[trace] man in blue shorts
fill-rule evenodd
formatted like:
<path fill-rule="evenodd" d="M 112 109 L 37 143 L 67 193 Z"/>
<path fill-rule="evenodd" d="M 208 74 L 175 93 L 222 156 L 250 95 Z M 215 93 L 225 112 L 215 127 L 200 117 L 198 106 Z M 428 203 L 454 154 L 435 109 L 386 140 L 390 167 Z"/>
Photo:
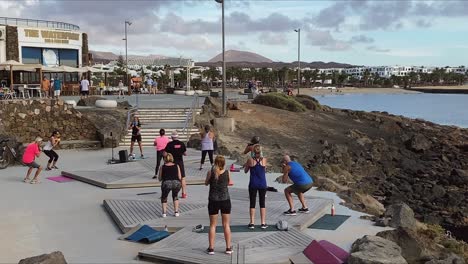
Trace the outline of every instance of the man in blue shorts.
<path fill-rule="evenodd" d="M 297 214 L 294 208 L 292 193 L 295 193 L 298 197 L 302 205 L 302 208 L 298 209 L 299 212 L 304 213 L 309 213 L 309 210 L 306 204 L 304 197 L 304 193 L 311 189 L 313 182 L 312 178 L 304 169 L 298 162 L 292 161 L 288 155 L 283 156 L 283 165 L 282 163 L 283 171 L 282 182 L 287 184 L 288 178 L 294 183 L 285 189 L 284 192 L 290 208 L 289 210 L 284 212 L 285 215 L 293 216 Z"/>

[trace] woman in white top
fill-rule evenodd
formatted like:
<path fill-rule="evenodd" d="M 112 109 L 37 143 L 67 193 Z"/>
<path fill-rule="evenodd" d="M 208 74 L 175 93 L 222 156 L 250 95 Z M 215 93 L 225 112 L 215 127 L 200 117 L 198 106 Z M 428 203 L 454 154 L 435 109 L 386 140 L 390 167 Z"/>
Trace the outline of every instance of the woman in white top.
<path fill-rule="evenodd" d="M 202 154 L 200 168 L 201 171 L 206 157 L 207 152 L 208 154 L 210 162 L 210 163 L 213 167 L 213 162 L 214 144 L 215 136 L 214 132 L 211 131 L 211 127 L 208 125 L 206 125 L 203 132 L 200 133 L 201 137 L 201 146 Z"/>
<path fill-rule="evenodd" d="M 57 131 L 53 131 L 53 132 L 49 140 L 43 149 L 44 154 L 46 154 L 49 158 L 49 159 L 46 170 L 51 170 L 52 168 L 57 169 L 59 168 L 56 165 L 57 161 L 59 157 L 57 153 L 53 150 L 54 147 L 59 144 L 60 140 L 60 133 Z"/>

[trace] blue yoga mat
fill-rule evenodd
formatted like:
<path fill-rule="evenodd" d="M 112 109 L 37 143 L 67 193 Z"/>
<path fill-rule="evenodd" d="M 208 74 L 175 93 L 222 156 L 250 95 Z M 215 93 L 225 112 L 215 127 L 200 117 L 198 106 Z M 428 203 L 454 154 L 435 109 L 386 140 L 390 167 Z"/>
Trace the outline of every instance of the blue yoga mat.
<path fill-rule="evenodd" d="M 158 231 L 152 228 L 147 225 L 144 225 L 134 233 L 126 238 L 128 240 L 137 242 L 152 243 L 159 241 L 169 236 L 170 234 L 169 232 L 165 231 Z"/>

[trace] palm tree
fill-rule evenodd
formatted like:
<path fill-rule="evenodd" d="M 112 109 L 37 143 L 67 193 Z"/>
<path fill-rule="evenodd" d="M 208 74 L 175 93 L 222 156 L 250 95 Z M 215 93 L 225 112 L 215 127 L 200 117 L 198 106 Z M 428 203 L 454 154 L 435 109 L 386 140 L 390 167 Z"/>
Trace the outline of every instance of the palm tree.
<path fill-rule="evenodd" d="M 327 74 L 324 72 L 323 71 L 320 75 L 320 77 L 322 85 L 323 86 L 325 81 L 327 78 Z"/>
<path fill-rule="evenodd" d="M 418 78 L 419 76 L 416 72 L 412 71 L 411 71 L 408 76 L 409 78 L 409 88 L 411 88 L 413 84 L 417 83 L 419 78 Z"/>
<path fill-rule="evenodd" d="M 344 82 L 348 79 L 349 76 L 344 72 L 341 72 L 338 76 L 338 80 L 337 82 L 340 87 L 342 87 Z"/>
<path fill-rule="evenodd" d="M 364 86 L 367 87 L 368 85 L 369 80 L 371 75 L 370 71 L 367 69 L 366 69 L 363 74 L 363 75 Z"/>
<path fill-rule="evenodd" d="M 311 77 L 313 81 L 313 86 L 315 86 L 315 83 L 319 75 L 319 71 L 320 70 L 316 69 L 311 73 Z"/>
<path fill-rule="evenodd" d="M 310 82 L 312 75 L 312 71 L 310 70 L 305 70 L 302 74 L 302 75 L 305 79 L 306 85 L 306 87 L 310 87 L 310 83 L 312 82 Z"/>

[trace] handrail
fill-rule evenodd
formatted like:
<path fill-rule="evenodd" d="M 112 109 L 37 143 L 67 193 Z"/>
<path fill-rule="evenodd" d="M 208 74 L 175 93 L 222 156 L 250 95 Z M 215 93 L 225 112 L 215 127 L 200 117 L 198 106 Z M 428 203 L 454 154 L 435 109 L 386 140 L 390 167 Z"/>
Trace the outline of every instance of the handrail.
<path fill-rule="evenodd" d="M 55 21 L 31 19 L 15 18 L 5 17 L 0 17 L 0 24 L 3 24 L 3 20 L 4 21 L 4 25 L 24 25 L 34 27 L 42 27 L 60 29 L 76 30 L 76 31 L 80 30 L 80 27 L 76 25 L 68 23 Z M 19 24 L 18 22 L 22 22 L 24 24 Z"/>
<path fill-rule="evenodd" d="M 185 122 L 184 127 L 182 131 L 182 135 L 186 135 L 188 132 L 188 126 L 191 121 L 191 126 L 195 125 L 194 124 L 193 113 L 194 115 L 195 108 L 198 108 L 199 102 L 199 97 L 197 93 L 196 93 L 192 96 L 194 96 L 191 107 L 187 113 Z M 188 136 L 187 139 L 187 143 L 189 139 L 189 137 Z"/>

